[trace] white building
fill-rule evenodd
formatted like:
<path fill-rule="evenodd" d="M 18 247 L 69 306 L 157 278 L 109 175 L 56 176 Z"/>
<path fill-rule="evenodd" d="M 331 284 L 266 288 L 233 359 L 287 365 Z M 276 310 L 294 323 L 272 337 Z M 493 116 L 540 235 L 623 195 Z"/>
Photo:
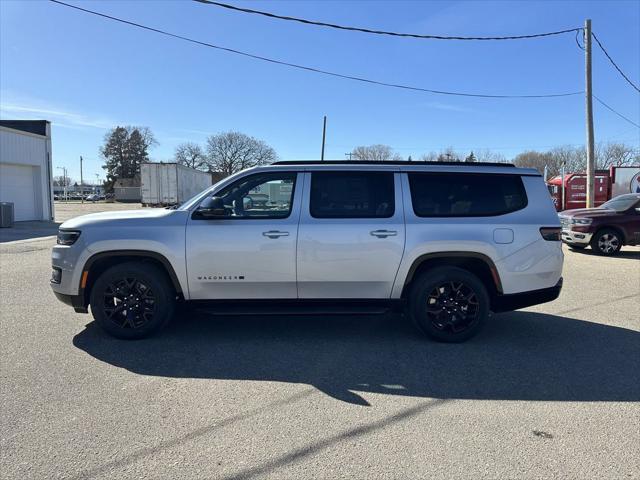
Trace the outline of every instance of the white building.
<path fill-rule="evenodd" d="M 14 206 L 14 221 L 39 220 L 53 220 L 54 212 L 52 180 L 53 176 L 51 154 L 51 127 L 50 122 L 42 120 L 0 120 L 0 202 L 12 202 Z"/>

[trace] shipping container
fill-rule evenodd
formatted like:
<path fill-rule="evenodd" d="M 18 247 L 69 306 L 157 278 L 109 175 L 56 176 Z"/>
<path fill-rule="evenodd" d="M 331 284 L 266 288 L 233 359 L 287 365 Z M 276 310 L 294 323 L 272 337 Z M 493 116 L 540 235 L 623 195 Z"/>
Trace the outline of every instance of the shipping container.
<path fill-rule="evenodd" d="M 141 168 L 141 181 L 142 203 L 149 206 L 165 205 L 175 205 L 185 201 L 212 185 L 212 177 L 210 173 L 195 170 L 176 163 L 142 163 Z"/>

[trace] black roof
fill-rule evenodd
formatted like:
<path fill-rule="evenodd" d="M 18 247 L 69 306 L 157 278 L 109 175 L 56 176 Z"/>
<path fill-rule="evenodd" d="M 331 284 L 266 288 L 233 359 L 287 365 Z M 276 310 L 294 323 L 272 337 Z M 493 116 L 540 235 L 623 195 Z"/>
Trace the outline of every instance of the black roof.
<path fill-rule="evenodd" d="M 516 167 L 510 163 L 484 162 L 474 162 L 434 161 L 395 161 L 391 160 L 387 161 L 359 160 L 305 160 L 301 161 L 277 161 L 271 165 L 419 165 L 466 166 L 509 167 Z"/>
<path fill-rule="evenodd" d="M 48 121 L 44 120 L 0 120 L 0 126 L 13 129 L 35 134 L 39 135 L 46 136 L 46 129 Z"/>

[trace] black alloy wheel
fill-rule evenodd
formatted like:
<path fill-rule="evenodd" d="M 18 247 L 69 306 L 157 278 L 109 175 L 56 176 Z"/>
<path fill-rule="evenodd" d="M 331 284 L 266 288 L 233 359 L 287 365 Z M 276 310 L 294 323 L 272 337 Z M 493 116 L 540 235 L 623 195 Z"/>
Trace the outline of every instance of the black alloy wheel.
<path fill-rule="evenodd" d="M 143 282 L 134 277 L 130 277 L 121 279 L 109 284 L 104 292 L 103 312 L 106 317 L 117 326 L 121 328 L 126 328 L 137 329 L 153 321 L 153 317 L 156 310 L 156 299 L 153 290 Z"/>
<path fill-rule="evenodd" d="M 408 312 L 415 325 L 424 333 L 433 339 L 444 342 L 462 342 L 476 335 L 482 328 L 489 314 L 490 302 L 487 288 L 479 278 L 469 271 L 458 267 L 441 266 L 426 271 L 413 281 L 409 297 L 409 303 Z"/>
<path fill-rule="evenodd" d="M 110 334 L 118 338 L 131 339 L 138 339 L 150 336 L 163 328 L 172 318 L 176 302 L 176 293 L 165 271 L 152 264 L 141 262 L 126 262 L 109 268 L 100 275 L 91 287 L 90 303 L 92 314 L 98 325 Z"/>
<path fill-rule="evenodd" d="M 436 286 L 427 297 L 426 308 L 427 315 L 434 328 L 454 334 L 458 334 L 472 327 L 478 320 L 480 311 L 477 294 L 469 285 L 459 281 L 448 281 Z"/>

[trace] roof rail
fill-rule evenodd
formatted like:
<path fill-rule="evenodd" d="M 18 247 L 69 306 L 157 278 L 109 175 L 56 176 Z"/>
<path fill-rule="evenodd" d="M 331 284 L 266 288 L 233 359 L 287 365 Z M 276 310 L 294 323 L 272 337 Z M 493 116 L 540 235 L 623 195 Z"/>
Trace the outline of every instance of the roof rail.
<path fill-rule="evenodd" d="M 489 162 L 466 162 L 444 161 L 396 161 L 390 160 L 386 161 L 362 160 L 306 160 L 296 161 L 291 160 L 287 161 L 278 161 L 271 164 L 274 165 L 419 165 L 462 166 L 510 167 L 516 167 L 511 163 Z"/>

